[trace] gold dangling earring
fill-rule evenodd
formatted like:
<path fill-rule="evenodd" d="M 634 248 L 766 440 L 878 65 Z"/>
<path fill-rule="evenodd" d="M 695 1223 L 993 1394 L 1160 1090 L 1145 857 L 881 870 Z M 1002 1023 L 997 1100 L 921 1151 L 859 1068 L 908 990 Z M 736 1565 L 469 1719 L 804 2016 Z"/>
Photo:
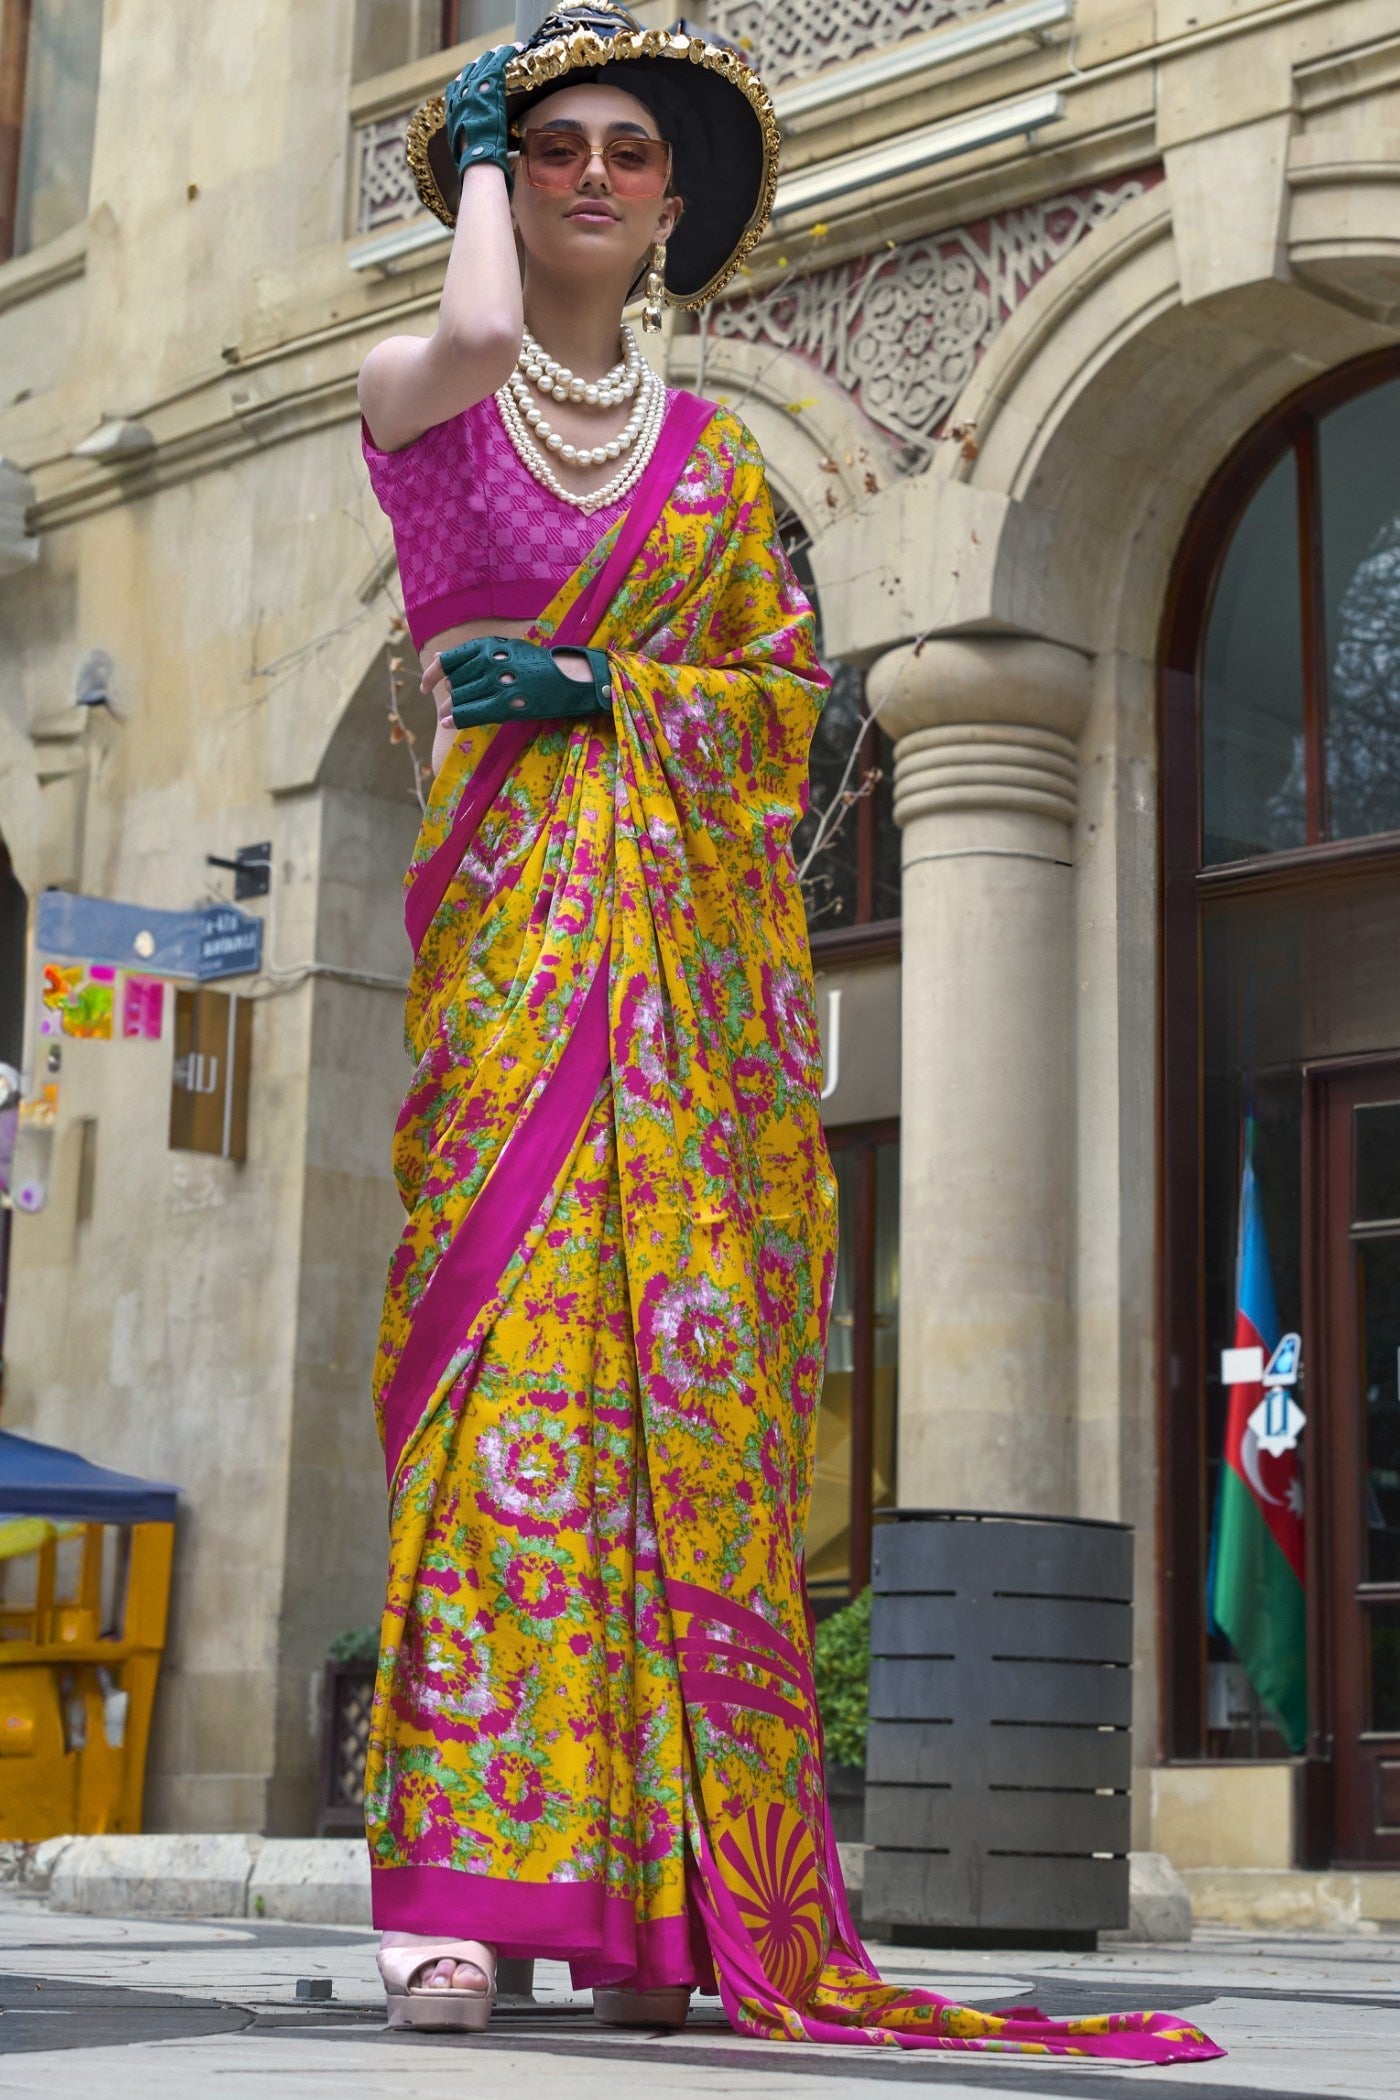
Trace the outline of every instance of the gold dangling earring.
<path fill-rule="evenodd" d="M 665 286 L 664 276 L 666 253 L 664 242 L 658 240 L 653 245 L 649 269 L 645 284 L 642 322 L 643 332 L 659 332 L 662 327 Z"/>

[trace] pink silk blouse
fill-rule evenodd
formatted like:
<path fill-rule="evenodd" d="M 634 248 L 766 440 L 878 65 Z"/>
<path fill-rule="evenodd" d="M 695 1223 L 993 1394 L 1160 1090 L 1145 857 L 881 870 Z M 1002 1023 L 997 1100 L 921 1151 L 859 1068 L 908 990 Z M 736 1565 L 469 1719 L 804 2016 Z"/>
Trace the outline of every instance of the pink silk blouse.
<path fill-rule="evenodd" d="M 456 417 L 431 428 L 398 452 L 380 451 L 362 422 L 363 450 L 374 492 L 392 527 L 409 630 L 416 648 L 453 625 L 485 619 L 529 622 L 545 609 L 559 587 L 628 508 L 628 498 L 586 514 L 548 491 L 523 467 L 503 427 L 493 395 Z"/>

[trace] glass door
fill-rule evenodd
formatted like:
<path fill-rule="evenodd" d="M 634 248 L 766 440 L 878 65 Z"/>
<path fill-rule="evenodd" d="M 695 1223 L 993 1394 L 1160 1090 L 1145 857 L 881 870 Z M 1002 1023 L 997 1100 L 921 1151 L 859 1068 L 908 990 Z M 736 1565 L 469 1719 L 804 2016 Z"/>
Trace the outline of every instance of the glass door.
<path fill-rule="evenodd" d="M 1377 1866 L 1400 1861 L 1400 1062 L 1378 1062 L 1313 1078 L 1320 1095 L 1318 1185 L 1321 1236 L 1322 1442 L 1324 1454 L 1322 1556 L 1313 1556 L 1323 1587 L 1319 1625 L 1325 1698 L 1332 1717 L 1334 1858 Z"/>

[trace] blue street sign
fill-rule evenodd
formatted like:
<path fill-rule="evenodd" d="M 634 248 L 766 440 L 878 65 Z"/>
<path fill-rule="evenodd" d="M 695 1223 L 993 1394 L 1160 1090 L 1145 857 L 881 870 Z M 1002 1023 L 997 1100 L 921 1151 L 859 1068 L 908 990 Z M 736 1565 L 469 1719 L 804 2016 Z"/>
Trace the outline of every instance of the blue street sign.
<path fill-rule="evenodd" d="M 36 945 L 42 953 L 108 964 L 138 972 L 203 981 L 256 972 L 260 966 L 263 921 L 225 905 L 210 905 L 188 913 L 159 910 L 50 889 L 39 897 L 36 924 Z"/>
<path fill-rule="evenodd" d="M 196 974 L 201 981 L 243 974 L 254 974 L 260 968 L 263 920 L 227 906 L 208 908 L 199 914 L 201 925 L 199 960 Z"/>

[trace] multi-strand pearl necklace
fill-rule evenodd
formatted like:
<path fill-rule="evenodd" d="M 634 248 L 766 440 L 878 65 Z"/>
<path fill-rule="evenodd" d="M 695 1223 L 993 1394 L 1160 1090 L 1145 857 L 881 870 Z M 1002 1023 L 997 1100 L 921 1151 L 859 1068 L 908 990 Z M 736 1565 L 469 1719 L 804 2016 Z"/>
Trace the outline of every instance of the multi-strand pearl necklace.
<path fill-rule="evenodd" d="M 526 327 L 522 333 L 522 346 L 517 363 L 517 374 L 523 374 L 539 391 L 560 402 L 568 400 L 602 406 L 616 406 L 635 392 L 643 369 L 643 362 L 631 329 L 624 324 L 621 335 L 623 357 L 613 369 L 597 382 L 586 381 L 546 353 Z"/>
<path fill-rule="evenodd" d="M 529 332 L 525 330 L 515 370 L 495 397 L 507 436 L 528 473 L 563 501 L 588 513 L 619 501 L 639 480 L 653 453 L 665 414 L 665 387 L 642 358 L 631 329 L 624 325 L 622 336 L 623 357 L 613 369 L 597 381 L 586 381 L 544 351 Z M 616 437 L 592 447 L 570 444 L 548 422 L 534 395 L 606 409 L 637 396 L 626 426 Z M 620 472 L 600 489 L 583 496 L 563 486 L 549 464 L 550 452 L 566 464 L 589 467 L 627 456 Z"/>

